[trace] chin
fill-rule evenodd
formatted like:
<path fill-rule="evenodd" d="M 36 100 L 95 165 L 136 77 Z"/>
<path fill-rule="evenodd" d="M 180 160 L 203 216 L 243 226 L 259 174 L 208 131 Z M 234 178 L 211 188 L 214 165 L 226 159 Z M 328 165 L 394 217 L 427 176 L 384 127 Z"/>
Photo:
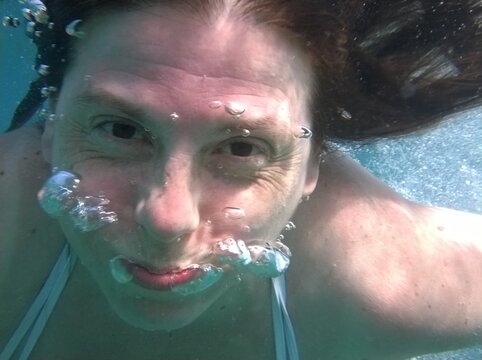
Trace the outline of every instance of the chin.
<path fill-rule="evenodd" d="M 149 331 L 169 331 L 179 329 L 189 325 L 195 321 L 210 308 L 212 304 L 216 302 L 218 296 L 206 296 L 196 296 L 196 298 L 189 297 L 166 301 L 144 297 L 128 296 L 127 297 L 111 296 L 107 295 L 108 302 L 118 317 L 133 327 Z"/>

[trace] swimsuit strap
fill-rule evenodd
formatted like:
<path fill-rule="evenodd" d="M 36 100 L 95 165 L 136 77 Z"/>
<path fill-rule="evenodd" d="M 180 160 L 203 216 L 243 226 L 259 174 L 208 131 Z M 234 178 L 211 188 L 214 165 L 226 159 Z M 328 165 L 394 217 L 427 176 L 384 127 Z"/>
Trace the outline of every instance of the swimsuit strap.
<path fill-rule="evenodd" d="M 283 273 L 280 277 L 272 278 L 272 309 L 276 354 L 276 360 L 299 360 L 299 357 L 297 345 L 293 328 L 286 306 L 286 299 L 285 278 Z"/>
<path fill-rule="evenodd" d="M 28 358 L 41 334 L 66 283 L 74 267 L 76 259 L 75 254 L 71 251 L 70 246 L 66 243 L 56 263 L 52 269 L 48 277 L 31 306 L 18 327 L 3 350 L 0 354 L 0 360 L 9 360 L 24 339 L 24 346 L 19 356 L 18 360 L 24 360 Z"/>

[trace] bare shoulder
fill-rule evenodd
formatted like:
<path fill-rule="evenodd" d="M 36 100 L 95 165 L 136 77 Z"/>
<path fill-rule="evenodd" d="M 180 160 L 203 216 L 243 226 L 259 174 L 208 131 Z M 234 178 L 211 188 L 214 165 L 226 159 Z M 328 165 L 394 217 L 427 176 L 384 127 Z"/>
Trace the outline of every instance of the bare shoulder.
<path fill-rule="evenodd" d="M 313 305 L 309 315 L 327 319 L 331 327 L 338 322 L 344 325 L 338 330 L 350 338 L 361 340 L 358 349 L 366 349 L 366 358 L 387 358 L 387 354 L 396 354 L 401 358 L 429 352 L 441 351 L 449 347 L 466 345 L 478 341 L 472 334 L 482 325 L 482 285 L 481 217 L 477 215 L 419 205 L 405 199 L 347 157 L 334 153 L 321 165 L 318 185 L 310 200 L 301 206 L 295 219 L 298 226 L 296 242 L 290 243 L 294 254 L 293 269 L 297 277 L 307 280 L 292 284 L 294 291 L 303 294 L 302 302 L 312 298 Z M 386 348 L 377 350 L 376 343 L 388 344 Z M 316 329 L 306 327 L 306 333 L 315 333 Z M 312 324 L 311 319 L 303 319 L 302 324 Z M 329 306 L 328 315 L 323 306 Z M 312 337 L 314 343 L 320 340 Z M 303 261 L 297 262 L 299 256 Z"/>

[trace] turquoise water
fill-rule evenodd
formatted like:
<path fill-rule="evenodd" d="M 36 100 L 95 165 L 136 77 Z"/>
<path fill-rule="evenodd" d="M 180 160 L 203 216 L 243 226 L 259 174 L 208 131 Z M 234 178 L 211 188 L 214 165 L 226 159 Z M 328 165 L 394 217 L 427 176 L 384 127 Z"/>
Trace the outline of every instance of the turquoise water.
<path fill-rule="evenodd" d="M 482 109 L 474 109 L 448 119 L 438 127 L 428 132 L 392 140 L 384 140 L 368 145 L 345 143 L 338 145 L 385 182 L 408 198 L 431 205 L 442 206 L 473 212 L 482 213 Z M 2 86 L 0 88 L 0 131 L 5 129 L 17 102 L 22 98 L 30 79 L 36 74 L 31 66 L 34 55 L 34 47 L 23 33 L 23 26 L 16 29 L 0 27 L 0 77 Z M 417 358 L 427 360 L 473 360 L 482 358 L 482 348 L 472 348 L 438 355 L 430 355 Z M 12 1 L 8 7 L 6 2 L 0 2 L 0 13 L 2 17 L 7 14 L 21 18 L 17 3 Z"/>

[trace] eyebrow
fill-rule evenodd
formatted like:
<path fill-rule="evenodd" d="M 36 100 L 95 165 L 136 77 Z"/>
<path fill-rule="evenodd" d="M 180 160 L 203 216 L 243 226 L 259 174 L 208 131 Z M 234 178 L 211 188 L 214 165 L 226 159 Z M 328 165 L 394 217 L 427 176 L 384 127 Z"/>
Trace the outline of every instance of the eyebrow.
<path fill-rule="evenodd" d="M 104 91 L 96 91 L 95 93 L 91 92 L 85 92 L 75 97 L 75 101 L 84 104 L 95 104 L 107 107 L 114 108 L 130 116 L 136 118 L 144 118 L 148 117 L 147 113 L 144 109 L 140 107 L 130 103 L 114 95 Z"/>
<path fill-rule="evenodd" d="M 116 109 L 131 117 L 138 119 L 147 119 L 150 117 L 146 111 L 141 107 L 133 104 L 115 95 L 103 90 L 98 90 L 94 92 L 87 91 L 75 97 L 76 101 L 86 105 L 95 104 Z M 276 132 L 280 132 L 280 126 L 287 131 L 291 129 L 285 124 L 280 122 L 276 115 L 269 114 L 255 119 L 240 118 L 233 120 L 226 120 L 232 116 L 228 116 L 223 120 L 217 122 L 219 128 L 219 132 L 224 132 L 226 128 L 230 128 L 241 129 L 246 128 L 252 130 L 258 129 Z"/>

